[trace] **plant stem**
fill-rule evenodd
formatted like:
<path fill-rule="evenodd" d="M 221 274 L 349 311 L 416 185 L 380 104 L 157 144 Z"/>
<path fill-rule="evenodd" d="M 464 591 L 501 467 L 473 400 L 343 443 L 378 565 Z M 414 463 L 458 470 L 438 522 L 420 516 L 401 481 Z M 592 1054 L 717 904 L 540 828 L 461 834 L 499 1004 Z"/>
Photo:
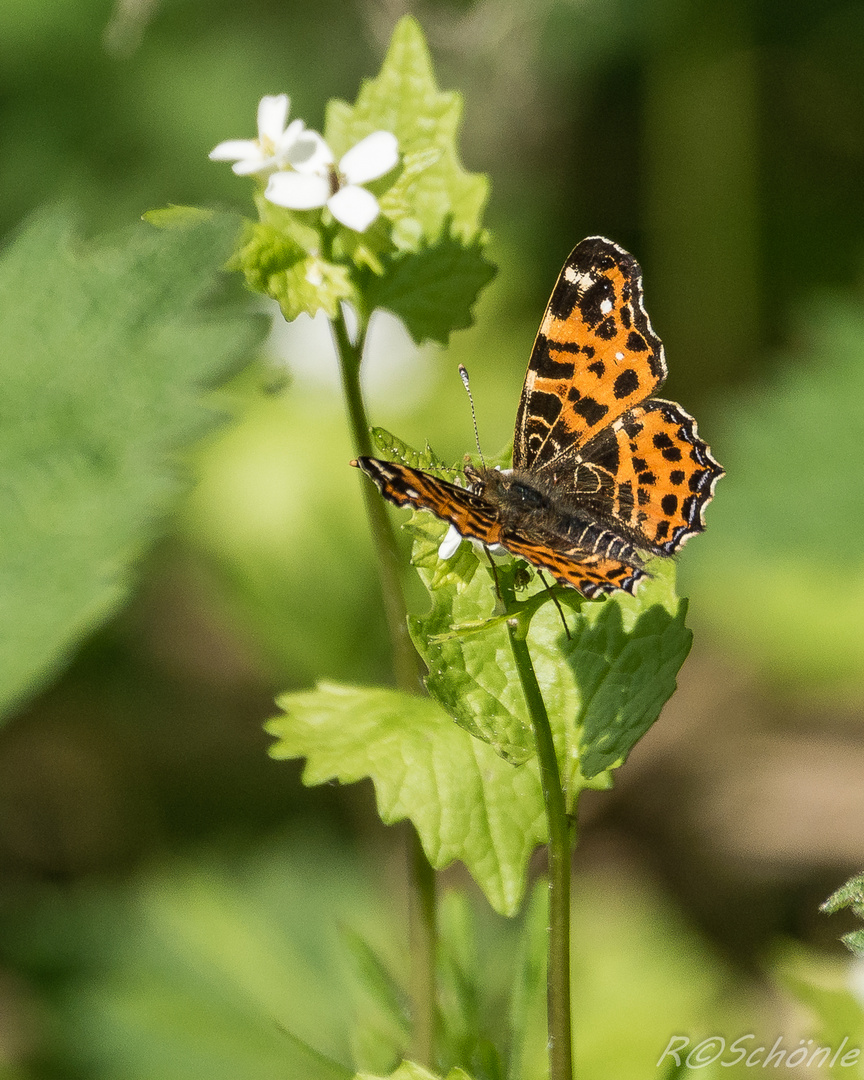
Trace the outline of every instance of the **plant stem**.
<path fill-rule="evenodd" d="M 437 947 L 435 875 L 424 853 L 415 829 L 410 832 L 411 850 L 409 860 L 411 884 L 409 931 L 411 958 L 411 991 L 413 1023 L 412 1057 L 421 1065 L 434 1065 L 434 1026 L 436 995 L 435 960 Z M 401 582 L 399 549 L 395 532 L 384 501 L 363 477 L 362 484 L 363 498 L 376 552 L 384 608 L 392 649 L 394 676 L 397 686 L 408 693 L 423 693 L 423 665 L 408 633 L 407 614 Z M 338 358 L 353 444 L 358 456 L 372 455 L 373 451 L 369 424 L 361 389 L 360 372 L 365 336 L 365 324 L 361 323 L 356 342 L 352 344 L 342 310 L 331 323 Z"/>
<path fill-rule="evenodd" d="M 549 835 L 548 852 L 550 914 L 548 949 L 547 1003 L 549 1067 L 549 1080 L 573 1080 L 570 980 L 570 895 L 571 849 L 570 828 L 550 723 L 526 641 L 528 620 L 512 619 L 507 623 L 510 642 L 532 723 L 539 762 Z"/>
<path fill-rule="evenodd" d="M 407 612 L 401 585 L 399 547 L 385 503 L 370 484 L 364 481 L 362 487 L 366 512 L 378 558 L 379 575 L 385 612 L 392 648 L 395 680 L 399 688 L 415 694 L 422 689 L 422 670 L 420 658 L 411 641 L 407 626 Z M 356 344 L 351 342 L 341 309 L 336 319 L 331 323 L 341 370 L 342 382 L 354 448 L 359 457 L 373 454 L 370 430 L 360 383 L 360 370 L 365 334 L 365 326 L 358 335 Z"/>
<path fill-rule="evenodd" d="M 409 918 L 409 941 L 411 961 L 410 989 L 413 1022 L 412 1029 L 412 1055 L 417 1062 L 434 1068 L 435 1026 L 437 1007 L 435 971 L 436 967 L 437 939 L 436 908 L 436 875 L 425 855 L 416 830 L 412 827 L 409 832 L 411 877 L 412 887 L 410 901 L 412 908 Z"/>

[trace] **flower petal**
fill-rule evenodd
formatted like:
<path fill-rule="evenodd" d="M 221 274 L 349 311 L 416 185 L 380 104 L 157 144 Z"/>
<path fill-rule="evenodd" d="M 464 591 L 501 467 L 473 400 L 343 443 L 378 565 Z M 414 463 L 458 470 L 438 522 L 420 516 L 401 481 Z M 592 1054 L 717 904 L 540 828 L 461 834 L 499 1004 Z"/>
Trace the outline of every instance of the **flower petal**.
<path fill-rule="evenodd" d="M 238 161 L 248 158 L 260 158 L 260 149 L 256 140 L 228 140 L 217 145 L 208 155 L 211 161 Z"/>
<path fill-rule="evenodd" d="M 395 136 L 390 132 L 381 130 L 370 134 L 345 153 L 339 163 L 339 168 L 350 184 L 362 184 L 382 176 L 391 170 L 398 161 L 398 143 Z"/>
<path fill-rule="evenodd" d="M 310 209 L 325 206 L 330 190 L 327 179 L 321 176 L 296 172 L 277 172 L 270 177 L 265 194 L 265 198 L 277 205 L 293 209 Z"/>
<path fill-rule="evenodd" d="M 232 167 L 234 173 L 241 176 L 272 171 L 278 167 L 275 158 L 266 156 L 260 153 L 254 158 L 250 157 L 236 162 Z"/>
<path fill-rule="evenodd" d="M 283 134 L 290 106 L 290 100 L 286 94 L 276 96 L 264 96 L 259 103 L 257 115 L 257 123 L 259 139 L 266 137 L 276 144 Z"/>
<path fill-rule="evenodd" d="M 438 551 L 438 558 L 445 561 L 450 559 L 456 552 L 461 544 L 463 537 L 452 523 L 451 523 L 447 532 L 440 543 Z"/>
<path fill-rule="evenodd" d="M 302 119 L 297 119 L 292 121 L 281 135 L 276 143 L 276 151 L 277 155 L 284 155 L 287 150 L 302 136 L 306 125 Z"/>
<path fill-rule="evenodd" d="M 296 170 L 303 173 L 326 174 L 329 165 L 334 161 L 333 153 L 321 135 L 315 131 L 310 129 L 302 132 L 287 151 L 286 160 Z"/>
<path fill-rule="evenodd" d="M 378 216 L 380 211 L 377 199 L 365 189 L 354 185 L 347 185 L 339 190 L 327 200 L 327 204 L 333 215 L 339 222 L 357 232 L 364 232 Z"/>

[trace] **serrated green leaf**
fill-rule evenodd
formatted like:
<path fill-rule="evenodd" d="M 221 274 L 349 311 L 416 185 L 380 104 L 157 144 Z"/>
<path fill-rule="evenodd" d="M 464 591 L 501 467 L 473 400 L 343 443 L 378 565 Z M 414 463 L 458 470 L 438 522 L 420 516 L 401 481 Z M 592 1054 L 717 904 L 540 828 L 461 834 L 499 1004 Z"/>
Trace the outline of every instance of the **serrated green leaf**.
<path fill-rule="evenodd" d="M 257 344 L 259 321 L 201 309 L 235 240 L 240 221 L 229 215 L 217 215 L 199 227 L 159 230 L 142 224 L 115 241 L 85 247 L 76 238 L 69 214 L 53 210 L 36 217 L 4 253 L 0 265 L 0 377 L 4 388 L 0 408 L 0 609 L 3 629 L 0 650 L 0 709 L 8 710 L 57 668 L 78 640 L 113 612 L 129 593 L 131 563 L 153 539 L 168 508 L 184 486 L 178 474 L 177 454 L 216 422 L 216 414 L 205 406 L 200 390 L 224 379 Z"/>
<path fill-rule="evenodd" d="M 859 874 L 851 879 L 820 905 L 820 909 L 827 913 L 832 914 L 849 907 L 858 918 L 864 918 L 864 874 Z M 844 934 L 841 939 L 850 950 L 860 956 L 864 956 L 864 928 Z"/>
<path fill-rule="evenodd" d="M 452 331 L 470 327 L 473 323 L 472 308 L 480 292 L 496 274 L 496 267 L 485 258 L 480 242 L 476 240 L 467 243 L 445 232 L 434 242 L 415 251 L 383 257 L 381 276 L 367 275 L 365 291 L 370 308 L 381 307 L 391 311 L 402 319 L 417 345 L 429 340 L 447 345 Z"/>
<path fill-rule="evenodd" d="M 570 638 L 566 638 L 558 610 L 546 602 L 532 618 L 528 644 L 551 722 L 570 809 L 583 786 L 608 785 L 606 771 L 622 763 L 634 745 L 655 720 L 676 685 L 676 676 L 693 639 L 683 620 L 687 606 L 674 595 L 674 563 L 656 560 L 650 567 L 652 576 L 633 597 L 620 593 L 604 601 L 583 602 L 573 590 L 558 590 L 559 602 L 566 604 Z M 432 607 L 427 616 L 409 618 L 412 637 L 429 669 L 426 686 L 458 723 L 512 761 L 525 761 L 534 754 L 533 732 L 505 626 L 494 618 L 480 631 L 460 635 L 460 626 L 473 626 L 498 614 L 493 582 L 489 571 L 477 572 L 477 558 L 464 542 L 454 559 L 442 564 L 436 552 L 447 526 L 425 512 L 411 525 L 416 537 L 412 560 L 430 591 Z M 536 578 L 524 595 L 541 597 L 543 587 Z"/>
<path fill-rule="evenodd" d="M 653 577 L 642 584 L 636 597 L 623 595 L 603 604 L 583 606 L 581 624 L 565 651 L 578 684 L 583 703 L 578 715 L 580 771 L 588 780 L 624 761 L 632 748 L 656 720 L 663 706 L 677 688 L 676 676 L 691 649 L 692 635 L 685 625 L 686 601 L 675 597 L 673 562 L 656 560 L 649 568 Z"/>
<path fill-rule="evenodd" d="M 355 291 L 348 268 L 322 258 L 319 253 L 320 237 L 318 230 L 304 222 L 299 215 L 280 211 L 278 223 L 264 222 L 248 224 L 243 242 L 231 260 L 229 266 L 242 272 L 250 289 L 271 297 L 278 302 L 287 321 L 291 321 L 304 312 L 312 316 L 322 309 L 331 320 L 337 316 L 340 300 L 355 299 Z"/>
<path fill-rule="evenodd" d="M 266 729 L 279 740 L 269 751 L 277 759 L 307 758 L 303 781 L 310 786 L 335 780 L 348 784 L 370 776 L 374 784 L 380 817 L 387 824 L 409 818 L 414 823 L 430 863 L 440 869 L 456 859 L 464 862 L 497 912 L 513 914 L 524 892 L 527 861 L 534 847 L 545 839 L 545 818 L 537 771 L 533 762 L 517 769 L 502 760 L 490 747 L 466 734 L 432 701 L 390 690 L 323 684 L 313 691 L 283 695 L 278 702 L 288 715 L 270 721 Z"/>
<path fill-rule="evenodd" d="M 852 952 L 859 956 L 864 957 L 864 929 L 853 931 L 846 934 L 842 935 L 841 940 Z"/>
<path fill-rule="evenodd" d="M 445 466 L 427 443 L 423 451 L 417 451 L 382 427 L 372 427 L 371 434 L 373 445 L 390 460 L 394 460 L 415 469 L 430 471 L 452 481 L 461 475 L 458 470 Z"/>
<path fill-rule="evenodd" d="M 850 906 L 857 915 L 864 915 L 864 873 L 855 876 L 837 890 L 826 900 L 820 906 L 822 910 L 828 913 L 834 913 Z"/>
<path fill-rule="evenodd" d="M 379 76 L 363 83 L 354 107 L 338 100 L 328 103 L 324 136 L 338 157 L 374 130 L 386 130 L 396 134 L 402 159 L 402 173 L 387 181 L 387 187 L 401 185 L 391 204 L 384 200 L 384 211 L 394 222 L 407 219 L 420 225 L 418 236 L 431 243 L 440 237 L 449 218 L 453 234 L 466 241 L 474 239 L 480 228 L 480 218 L 488 196 L 488 182 L 485 176 L 465 172 L 459 161 L 455 142 L 463 108 L 460 94 L 438 91 L 431 61 L 421 27 L 408 15 L 397 23 Z"/>

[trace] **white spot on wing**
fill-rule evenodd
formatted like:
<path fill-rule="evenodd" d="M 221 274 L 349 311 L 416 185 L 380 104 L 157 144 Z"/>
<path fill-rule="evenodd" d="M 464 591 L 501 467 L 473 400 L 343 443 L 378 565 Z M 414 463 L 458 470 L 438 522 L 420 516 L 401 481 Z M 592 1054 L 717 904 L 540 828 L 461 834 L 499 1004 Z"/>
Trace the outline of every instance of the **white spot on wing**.
<path fill-rule="evenodd" d="M 619 361 L 624 359 L 624 355 L 623 353 L 619 351 L 620 352 L 616 352 L 615 356 L 616 360 L 620 360 Z"/>
<path fill-rule="evenodd" d="M 613 307 L 612 301 L 607 298 L 602 301 L 600 305 L 600 309 L 602 314 L 608 314 L 612 311 Z"/>

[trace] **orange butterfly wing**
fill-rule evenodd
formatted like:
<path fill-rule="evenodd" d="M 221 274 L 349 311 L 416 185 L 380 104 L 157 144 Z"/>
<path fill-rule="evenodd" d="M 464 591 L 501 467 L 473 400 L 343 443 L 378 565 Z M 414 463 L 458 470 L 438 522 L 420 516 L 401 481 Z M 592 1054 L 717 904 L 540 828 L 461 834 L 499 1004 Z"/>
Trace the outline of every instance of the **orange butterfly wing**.
<path fill-rule="evenodd" d="M 513 459 L 515 468 L 537 469 L 586 444 L 599 432 L 662 385 L 667 373 L 662 344 L 653 331 L 642 301 L 641 269 L 634 258 L 617 245 L 599 236 L 584 239 L 570 254 L 556 284 L 534 344 L 517 414 Z"/>

